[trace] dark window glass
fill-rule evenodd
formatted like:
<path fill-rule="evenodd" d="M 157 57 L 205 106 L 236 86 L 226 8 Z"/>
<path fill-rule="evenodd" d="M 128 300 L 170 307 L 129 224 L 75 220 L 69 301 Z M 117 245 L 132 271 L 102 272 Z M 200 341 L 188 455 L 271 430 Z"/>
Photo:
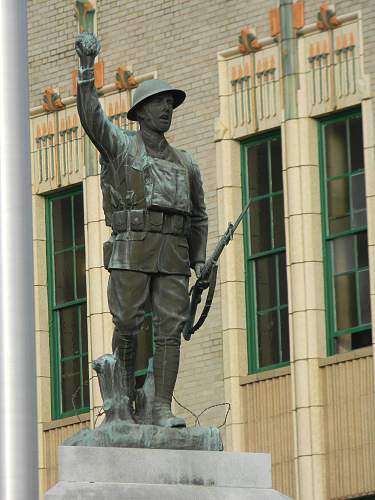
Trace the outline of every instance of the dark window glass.
<path fill-rule="evenodd" d="M 268 159 L 267 144 L 260 144 L 248 150 L 248 164 L 251 171 L 251 175 L 249 175 L 249 196 L 252 198 L 269 193 Z"/>
<path fill-rule="evenodd" d="M 82 348 L 82 352 L 87 354 L 88 350 L 87 329 L 87 308 L 86 304 L 82 304 L 80 307 L 80 312 L 81 330 Z"/>
<path fill-rule="evenodd" d="M 364 173 L 352 176 L 352 210 L 361 210 L 366 208 L 365 190 L 365 186 Z"/>
<path fill-rule="evenodd" d="M 332 241 L 333 249 L 333 253 L 334 267 L 335 273 L 341 273 L 349 271 L 356 267 L 355 246 L 355 236 L 349 236 L 336 239 Z"/>
<path fill-rule="evenodd" d="M 329 124 L 325 127 L 326 140 L 326 155 L 327 177 L 334 177 L 346 174 L 348 170 L 347 145 L 346 122 L 341 122 Z"/>
<path fill-rule="evenodd" d="M 351 162 L 351 171 L 362 169 L 364 168 L 363 144 L 362 123 L 361 118 L 355 118 L 349 121 L 350 127 L 350 140 Z"/>
<path fill-rule="evenodd" d="M 271 234 L 270 202 L 269 197 L 252 203 L 250 208 L 251 242 L 251 247 L 252 253 L 258 253 L 272 249 Z"/>
<path fill-rule="evenodd" d="M 276 364 L 280 362 L 279 349 L 279 339 L 278 316 L 276 311 L 265 314 L 258 315 L 258 338 L 259 360 L 259 366 L 263 367 Z"/>
<path fill-rule="evenodd" d="M 357 242 L 358 265 L 359 269 L 360 268 L 369 266 L 368 265 L 368 245 L 367 232 L 363 232 L 356 235 Z"/>
<path fill-rule="evenodd" d="M 60 317 L 60 334 L 61 354 L 62 358 L 74 355 L 79 355 L 80 351 L 79 324 L 79 307 L 75 306 L 67 308 L 60 309 L 59 313 Z"/>
<path fill-rule="evenodd" d="M 371 330 L 367 329 L 356 333 L 351 333 L 344 335 L 339 336 L 334 338 L 334 353 L 343 353 L 371 345 L 372 339 L 372 335 Z M 355 500 L 360 500 L 359 498 Z"/>
<path fill-rule="evenodd" d="M 66 248 L 70 248 L 73 244 L 72 233 L 72 219 L 71 198 L 66 198 L 58 199 L 53 202 L 53 221 L 54 243 L 54 250 L 57 251 L 62 250 Z"/>
<path fill-rule="evenodd" d="M 357 326 L 357 307 L 355 273 L 345 274 L 347 275 L 336 276 L 334 281 L 335 283 L 336 309 L 336 315 L 337 329 L 340 330 Z"/>
<path fill-rule="evenodd" d="M 79 409 L 81 406 L 81 394 L 80 363 L 80 358 L 75 358 L 77 359 L 67 360 L 62 362 L 61 374 L 62 390 L 62 408 L 63 412 L 68 412 L 75 409 Z"/>
<path fill-rule="evenodd" d="M 252 370 L 262 369 L 289 361 L 289 342 L 287 285 L 286 278 L 284 205 L 283 192 L 281 141 L 280 136 L 275 136 L 264 139 L 261 143 L 245 145 L 245 153 L 247 183 L 245 187 L 247 198 L 252 200 L 247 216 L 249 218 L 245 227 L 249 234 L 245 235 L 250 241 L 248 247 L 251 253 L 247 256 L 248 296 L 251 326 L 249 330 L 251 351 L 249 354 Z"/>
<path fill-rule="evenodd" d="M 84 218 L 83 201 L 83 197 L 82 193 L 74 197 L 74 213 L 75 235 L 75 245 L 84 245 L 84 230 L 83 232 L 84 224 Z"/>
<path fill-rule="evenodd" d="M 85 407 L 89 407 L 90 403 L 89 386 L 89 372 L 87 368 L 88 366 L 88 357 L 83 355 L 82 360 L 83 384 L 82 388 L 83 392 L 83 406 Z"/>
<path fill-rule="evenodd" d="M 52 232 L 47 232 L 48 237 L 47 242 L 48 256 L 51 261 L 49 279 L 49 294 L 52 320 L 51 345 L 52 362 L 53 404 L 53 418 L 59 418 L 87 410 L 89 404 L 87 323 L 86 298 L 84 232 L 82 193 L 72 192 L 47 199 L 47 223 Z"/>
<path fill-rule="evenodd" d="M 361 211 L 352 213 L 352 228 L 361 228 L 367 225 L 367 215 L 365 209 Z"/>
<path fill-rule="evenodd" d="M 281 142 L 280 138 L 271 141 L 271 160 L 272 182 L 272 192 L 277 192 L 283 190 L 282 170 L 282 159 Z"/>
<path fill-rule="evenodd" d="M 286 255 L 285 252 L 284 252 L 278 255 L 279 267 L 278 266 L 279 274 L 280 299 L 279 301 L 280 305 L 288 304 L 287 280 Z"/>
<path fill-rule="evenodd" d="M 277 195 L 272 198 L 273 218 L 273 230 L 274 242 L 273 247 L 276 248 L 285 246 L 285 239 L 284 216 L 284 201 L 282 195 Z"/>
<path fill-rule="evenodd" d="M 329 181 L 328 186 L 328 199 L 329 221 L 329 227 L 332 234 L 343 232 L 351 229 L 350 212 L 349 189 L 349 185 L 348 178 L 342 178 Z"/>
<path fill-rule="evenodd" d="M 55 255 L 55 260 L 54 264 L 55 270 L 55 288 L 56 304 L 60 304 L 72 301 L 74 300 L 74 279 L 73 256 L 73 251 L 68 251 Z"/>
<path fill-rule="evenodd" d="M 289 334 L 288 314 L 288 310 L 289 309 L 285 308 L 280 311 L 281 319 L 281 332 L 282 332 L 281 336 L 282 346 L 281 344 L 282 352 L 282 362 L 286 362 L 290 360 Z"/>
<path fill-rule="evenodd" d="M 79 298 L 86 296 L 86 283 L 85 260 L 85 249 L 80 249 L 76 251 L 76 275 L 77 297 Z"/>
<path fill-rule="evenodd" d="M 257 306 L 258 311 L 272 308 L 277 305 L 276 271 L 276 256 L 271 255 L 271 256 L 260 258 L 255 261 L 256 275 Z"/>
<path fill-rule="evenodd" d="M 361 323 L 366 324 L 371 322 L 370 303 L 370 294 L 369 273 L 367 269 L 366 271 L 362 271 L 358 273 L 359 298 L 359 303 L 361 315 Z"/>

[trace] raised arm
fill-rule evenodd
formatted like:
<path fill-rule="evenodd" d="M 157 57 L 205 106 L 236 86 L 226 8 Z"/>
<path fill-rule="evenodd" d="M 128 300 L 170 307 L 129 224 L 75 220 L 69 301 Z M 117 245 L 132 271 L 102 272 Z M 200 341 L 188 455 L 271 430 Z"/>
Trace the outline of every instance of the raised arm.
<path fill-rule="evenodd" d="M 94 69 L 94 61 L 100 50 L 100 44 L 95 35 L 91 33 L 84 32 L 79 35 L 76 41 L 75 47 L 80 60 L 80 66 L 78 75 L 77 92 L 77 105 L 78 111 L 83 128 L 101 154 L 108 159 L 112 159 L 117 158 L 119 154 L 126 152 L 128 145 L 128 139 L 126 133 L 111 122 L 104 112 L 99 101 L 95 86 Z"/>

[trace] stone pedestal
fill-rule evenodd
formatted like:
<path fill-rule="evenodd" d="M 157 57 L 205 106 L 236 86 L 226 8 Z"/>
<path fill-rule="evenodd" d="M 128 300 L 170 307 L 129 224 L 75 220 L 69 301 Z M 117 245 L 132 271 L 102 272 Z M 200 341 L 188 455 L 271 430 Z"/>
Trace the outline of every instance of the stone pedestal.
<path fill-rule="evenodd" d="M 271 474 L 271 459 L 269 455 L 258 454 L 201 451 L 171 450 L 62 446 L 59 450 L 59 482 L 46 493 L 45 500 L 203 500 L 285 500 L 289 498 L 272 489 Z"/>

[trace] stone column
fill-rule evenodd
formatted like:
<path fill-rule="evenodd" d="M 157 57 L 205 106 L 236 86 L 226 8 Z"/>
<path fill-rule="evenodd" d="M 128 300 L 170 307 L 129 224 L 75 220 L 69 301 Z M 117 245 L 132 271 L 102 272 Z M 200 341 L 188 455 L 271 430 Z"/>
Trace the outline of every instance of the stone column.
<path fill-rule="evenodd" d="M 299 74 L 296 37 L 293 25 L 293 0 L 280 0 L 281 24 L 281 45 L 283 69 L 284 109 L 284 119 L 282 125 L 284 190 L 285 198 L 286 239 L 289 305 L 289 316 L 292 389 L 292 406 L 294 417 L 296 483 L 297 500 L 326 500 L 326 465 L 324 443 L 323 395 L 319 358 L 325 356 L 324 277 L 323 272 L 321 220 L 317 134 L 316 121 L 308 118 L 304 104 L 306 98 L 299 89 L 299 82 L 304 76 Z"/>
<path fill-rule="evenodd" d="M 22 500 L 26 498 L 38 498 L 36 398 L 35 339 L 34 330 L 33 265 L 31 184 L 28 107 L 27 42 L 26 0 L 0 0 L 0 275 L 1 279 L 0 300 L 0 408 L 0 445 L 1 449 L 0 464 L 0 497 L 4 500 Z"/>
<path fill-rule="evenodd" d="M 374 112 L 373 99 L 369 98 L 362 101 L 363 131 L 364 158 L 365 168 L 365 178 L 367 205 L 368 237 L 368 242 L 369 246 L 368 251 L 370 275 L 370 290 L 372 317 L 372 332 L 373 360 L 374 376 L 375 374 L 375 285 L 375 196 L 375 174 L 374 170 L 375 158 L 375 142 L 374 119 Z M 375 392 L 375 383 L 374 390 Z"/>
<path fill-rule="evenodd" d="M 225 401 L 231 403 L 231 409 L 225 427 L 225 450 L 230 451 L 246 451 L 243 389 L 240 385 L 240 377 L 248 374 L 245 298 L 245 278 L 243 248 L 243 227 L 241 223 L 236 232 L 232 242 L 225 248 L 220 259 L 220 272 L 218 280 L 221 304 L 223 336 L 223 368 Z M 217 177 L 218 232 L 220 237 L 225 233 L 229 222 L 234 222 L 242 210 L 242 195 L 240 170 L 240 143 L 231 138 L 230 127 L 230 90 L 228 86 L 227 62 L 218 55 L 219 80 L 220 116 L 216 121 L 215 129 Z"/>

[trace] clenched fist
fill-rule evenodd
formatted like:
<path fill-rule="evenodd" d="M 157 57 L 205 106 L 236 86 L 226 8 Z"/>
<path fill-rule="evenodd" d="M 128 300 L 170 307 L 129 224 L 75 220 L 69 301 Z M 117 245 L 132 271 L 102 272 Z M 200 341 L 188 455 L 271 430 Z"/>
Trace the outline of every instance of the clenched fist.
<path fill-rule="evenodd" d="M 83 32 L 77 38 L 75 44 L 75 49 L 80 59 L 81 67 L 92 67 L 94 64 L 95 57 L 99 54 L 100 50 L 100 44 L 97 38 L 93 33 Z"/>

